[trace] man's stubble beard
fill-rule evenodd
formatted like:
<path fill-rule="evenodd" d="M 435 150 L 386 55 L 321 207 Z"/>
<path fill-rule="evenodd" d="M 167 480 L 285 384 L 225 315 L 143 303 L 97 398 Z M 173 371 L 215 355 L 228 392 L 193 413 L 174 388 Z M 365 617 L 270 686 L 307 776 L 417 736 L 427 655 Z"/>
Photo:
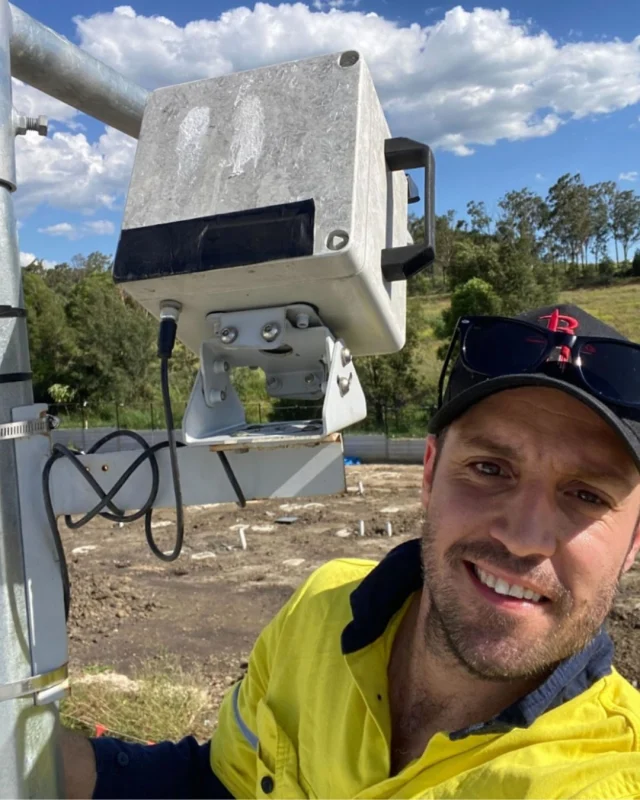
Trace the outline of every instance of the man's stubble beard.
<path fill-rule="evenodd" d="M 518 629 L 524 629 L 517 619 L 506 613 L 490 607 L 479 598 L 477 608 L 470 608 L 461 602 L 451 576 L 451 567 L 461 568 L 463 559 L 481 559 L 516 574 L 535 571 L 537 559 L 514 558 L 498 541 L 457 542 L 444 554 L 444 565 L 439 563 L 435 545 L 435 526 L 427 512 L 423 527 L 422 544 L 422 562 L 424 574 L 424 590 L 429 595 L 429 608 L 425 624 L 426 646 L 449 660 L 453 659 L 475 677 L 485 680 L 504 681 L 542 677 L 549 673 L 558 663 L 580 651 L 593 639 L 610 611 L 617 589 L 618 581 L 602 586 L 590 605 L 577 607 L 570 592 L 558 584 L 553 586 L 559 598 L 554 603 L 553 611 L 544 609 L 548 615 L 552 615 L 553 627 L 540 635 L 538 639 L 525 641 Z"/>

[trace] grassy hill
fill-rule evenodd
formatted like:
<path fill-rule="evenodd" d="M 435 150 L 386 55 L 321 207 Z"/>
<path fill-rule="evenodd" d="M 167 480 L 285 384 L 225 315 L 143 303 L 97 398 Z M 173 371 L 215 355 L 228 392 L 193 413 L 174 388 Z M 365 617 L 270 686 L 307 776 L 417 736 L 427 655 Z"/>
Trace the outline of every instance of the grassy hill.
<path fill-rule="evenodd" d="M 614 286 L 607 288 L 577 290 L 561 293 L 561 302 L 575 304 L 614 327 L 633 341 L 640 342 L 640 282 L 633 282 Z"/>
<path fill-rule="evenodd" d="M 640 281 L 620 283 L 606 288 L 585 289 L 562 292 L 559 297 L 560 303 L 571 303 L 577 305 L 611 325 L 633 341 L 640 342 Z M 436 294 L 426 297 L 411 297 L 409 302 L 419 304 L 422 312 L 425 325 L 421 333 L 421 352 L 419 368 L 424 377 L 431 382 L 437 381 L 441 365 L 436 356 L 437 349 L 442 344 L 433 336 L 433 326 L 449 303 L 449 297 L 445 294 Z"/>

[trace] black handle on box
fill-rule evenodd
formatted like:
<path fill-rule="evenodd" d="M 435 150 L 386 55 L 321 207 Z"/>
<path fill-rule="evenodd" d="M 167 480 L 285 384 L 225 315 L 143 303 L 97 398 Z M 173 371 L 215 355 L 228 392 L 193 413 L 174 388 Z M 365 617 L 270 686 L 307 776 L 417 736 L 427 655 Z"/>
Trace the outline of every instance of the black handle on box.
<path fill-rule="evenodd" d="M 385 140 L 385 157 L 389 170 L 394 172 L 424 167 L 425 175 L 424 202 L 425 240 L 417 244 L 387 248 L 382 251 L 382 270 L 385 280 L 389 282 L 407 280 L 420 272 L 433 263 L 435 259 L 435 161 L 431 149 L 426 145 L 405 137 L 398 137 Z"/>

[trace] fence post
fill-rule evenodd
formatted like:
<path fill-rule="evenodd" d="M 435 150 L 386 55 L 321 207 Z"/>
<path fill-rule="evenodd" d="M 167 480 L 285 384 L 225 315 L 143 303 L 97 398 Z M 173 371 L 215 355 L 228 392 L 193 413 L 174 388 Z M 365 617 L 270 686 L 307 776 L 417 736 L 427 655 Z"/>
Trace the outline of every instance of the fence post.
<path fill-rule="evenodd" d="M 384 406 L 383 409 L 384 431 L 385 435 L 385 458 L 387 462 L 390 460 L 389 429 L 388 420 L 388 410 L 387 406 Z"/>

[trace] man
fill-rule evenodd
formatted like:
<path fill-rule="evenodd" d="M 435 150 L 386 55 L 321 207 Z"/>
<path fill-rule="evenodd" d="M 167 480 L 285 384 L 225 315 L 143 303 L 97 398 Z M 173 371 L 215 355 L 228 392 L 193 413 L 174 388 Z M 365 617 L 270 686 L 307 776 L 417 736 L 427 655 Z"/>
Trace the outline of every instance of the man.
<path fill-rule="evenodd" d="M 640 798 L 640 694 L 612 668 L 613 645 L 603 627 L 622 574 L 630 569 L 640 545 L 640 347 L 575 306 L 535 310 L 516 319 L 461 318 L 443 370 L 438 410 L 431 422 L 424 463 L 423 496 L 425 520 L 421 538 L 398 546 L 378 565 L 355 559 L 332 561 L 312 575 L 261 634 L 252 653 L 247 674 L 225 697 L 212 743 L 201 747 L 192 739 L 149 747 L 65 737 L 64 750 L 69 796 L 122 797 L 211 797 Z"/>

